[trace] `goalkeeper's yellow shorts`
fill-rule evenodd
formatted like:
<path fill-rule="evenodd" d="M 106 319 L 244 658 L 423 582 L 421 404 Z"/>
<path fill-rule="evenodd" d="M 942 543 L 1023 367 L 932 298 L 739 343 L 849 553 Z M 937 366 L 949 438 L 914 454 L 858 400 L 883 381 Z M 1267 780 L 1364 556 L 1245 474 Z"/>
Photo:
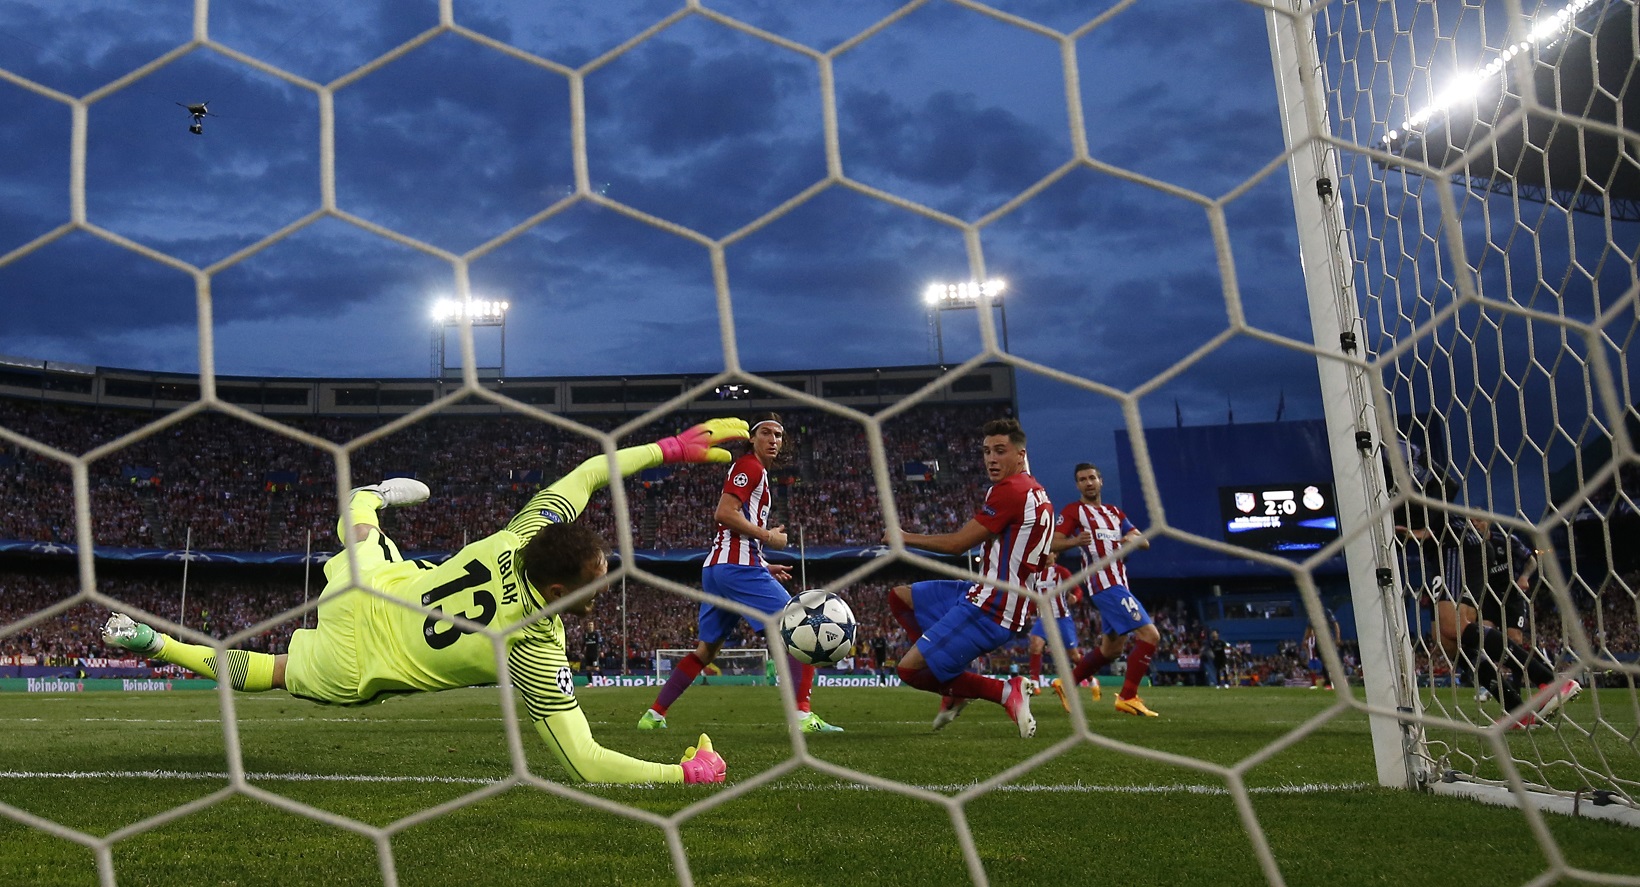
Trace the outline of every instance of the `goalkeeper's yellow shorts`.
<path fill-rule="evenodd" d="M 368 628 L 374 597 L 354 586 L 347 554 L 343 551 L 325 563 L 326 585 L 319 598 L 317 628 L 295 630 L 289 644 L 285 678 L 286 688 L 293 696 L 327 704 L 357 704 L 377 699 L 360 697 L 361 673 L 358 655 L 360 647 L 359 630 Z M 352 547 L 361 585 L 379 586 L 372 578 L 384 569 L 403 563 L 397 547 L 377 528 L 367 538 Z"/>

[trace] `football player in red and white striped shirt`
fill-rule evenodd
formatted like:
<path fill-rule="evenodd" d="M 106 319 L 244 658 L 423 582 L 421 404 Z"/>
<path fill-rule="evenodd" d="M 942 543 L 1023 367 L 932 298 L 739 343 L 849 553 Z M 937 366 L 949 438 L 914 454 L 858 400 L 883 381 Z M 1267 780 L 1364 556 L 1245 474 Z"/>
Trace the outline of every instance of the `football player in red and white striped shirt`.
<path fill-rule="evenodd" d="M 1114 706 L 1117 712 L 1145 717 L 1158 717 L 1137 695 L 1138 685 L 1148 672 L 1160 635 L 1147 611 L 1129 589 L 1124 557 L 1116 554 L 1124 546 L 1149 547 L 1149 543 L 1118 506 L 1102 504 L 1103 476 L 1096 466 L 1082 462 L 1075 467 L 1075 480 L 1082 497 L 1062 510 L 1051 547 L 1056 552 L 1075 547 L 1080 549 L 1088 565 L 1105 562 L 1087 578 L 1085 587 L 1102 618 L 1105 631 L 1098 645 L 1082 658 L 1072 673 L 1076 683 L 1089 679 L 1093 700 L 1100 701 L 1097 673 L 1122 653 L 1126 636 L 1132 636 L 1123 685 Z M 1069 706 L 1063 682 L 1056 678 L 1051 685 L 1068 712 Z"/>
<path fill-rule="evenodd" d="M 1025 434 L 1015 419 L 989 421 L 982 429 L 984 464 L 993 484 L 975 515 L 956 531 L 942 534 L 903 533 L 906 546 L 948 554 L 960 554 L 980 545 L 982 549 L 980 574 L 986 578 L 972 584 L 965 596 L 954 598 L 945 613 L 932 623 L 899 662 L 898 672 L 905 684 L 942 695 L 942 707 L 933 724 L 936 731 L 949 724 L 971 699 L 984 699 L 1002 705 L 1025 739 L 1035 735 L 1036 722 L 1028 705 L 1035 683 L 1019 675 L 1005 682 L 965 671 L 971 661 L 1028 632 L 1036 612 L 1031 600 L 999 586 L 1004 582 L 1027 588 L 1052 561 L 1049 551 L 1053 528 L 1053 509 L 1042 486 L 1026 472 Z"/>
<path fill-rule="evenodd" d="M 715 510 L 716 529 L 711 549 L 703 565 L 702 588 L 709 593 L 741 603 L 768 615 L 781 611 L 792 597 L 780 583 L 792 577 L 789 566 L 768 563 L 762 554 L 765 547 L 784 549 L 789 541 L 783 526 L 767 527 L 771 499 L 767 471 L 781 453 L 785 431 L 777 414 L 767 413 L 755 418 L 750 429 L 751 450 L 733 462 Z M 714 660 L 742 618 L 739 613 L 707 603 L 700 604 L 696 650 L 679 661 L 651 707 L 640 718 L 638 729 L 665 729 L 668 708 Z M 809 706 L 816 668 L 791 658 L 798 719 L 803 733 L 844 732 L 815 715 Z"/>

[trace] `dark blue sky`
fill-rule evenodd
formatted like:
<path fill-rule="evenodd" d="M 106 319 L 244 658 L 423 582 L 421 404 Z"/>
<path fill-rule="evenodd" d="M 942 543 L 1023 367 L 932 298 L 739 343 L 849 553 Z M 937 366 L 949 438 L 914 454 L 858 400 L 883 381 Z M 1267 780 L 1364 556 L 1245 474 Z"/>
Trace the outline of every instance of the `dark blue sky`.
<path fill-rule="evenodd" d="M 960 229 L 877 196 L 878 190 L 967 222 L 992 213 L 1075 158 L 1059 46 L 1053 38 L 946 2 L 929 2 L 835 57 L 836 114 L 843 176 L 775 220 L 768 213 L 827 178 L 821 70 L 816 58 L 690 13 L 587 73 L 586 138 L 592 189 L 623 207 L 693 230 L 687 237 L 583 198 L 470 260 L 474 294 L 511 301 L 506 368 L 514 375 L 709 372 L 725 367 L 707 239 L 735 237 L 724 251 L 735 346 L 749 371 L 933 363 L 937 344 L 920 294 L 929 282 L 967 279 L 970 259 Z M 575 193 L 569 78 L 456 33 L 446 33 L 335 90 L 335 190 L 338 209 L 453 254 L 477 250 Z M 1222 278 L 1203 205 L 1083 164 L 982 228 L 977 253 L 989 274 L 1007 279 L 1007 349 L 1030 361 L 1127 390 L 1148 381 L 1228 327 Z M 90 103 L 85 192 L 90 223 L 202 269 L 219 263 L 321 208 L 319 95 L 199 47 Z M 1254 6 L 1205 0 L 1170 0 L 1125 8 L 1075 42 L 1085 139 L 1095 161 L 1216 199 L 1254 177 L 1283 150 L 1262 12 Z M 449 262 L 329 216 L 212 273 L 216 368 L 225 375 L 427 376 L 430 302 L 455 288 Z M 0 354 L 124 367 L 197 371 L 197 303 L 189 274 L 84 231 L 73 231 L 0 267 Z M 0 69 L 80 99 L 190 40 L 193 0 L 121 3 L 32 0 L 0 5 Z M 218 0 L 210 5 L 210 38 L 316 84 L 328 84 L 439 23 L 435 2 Z M 1321 415 L 1313 359 L 1305 354 L 1239 336 L 1187 368 L 1141 402 L 1145 424 L 1200 423 L 1271 420 L 1283 394 L 1288 419 Z M 0 80 L 0 256 L 12 252 L 70 220 L 70 106 Z M 587 65 L 682 8 L 679 2 L 455 2 L 455 24 L 570 69 Z M 1278 167 L 1226 207 L 1234 272 L 1250 323 L 1281 336 L 1309 337 L 1286 172 Z M 1086 457 L 1110 464 L 1120 412 L 1110 398 L 1024 371 L 1019 392 L 1036 468 L 1057 500 L 1073 497 L 1069 465 Z M 877 0 L 790 3 L 729 0 L 710 9 L 824 53 L 896 10 Z M 1024 0 L 991 7 L 1069 33 L 1108 10 L 1112 4 Z M 980 350 L 976 312 L 947 312 L 940 327 L 949 364 Z M 209 100 L 214 115 L 195 137 L 178 102 Z"/>

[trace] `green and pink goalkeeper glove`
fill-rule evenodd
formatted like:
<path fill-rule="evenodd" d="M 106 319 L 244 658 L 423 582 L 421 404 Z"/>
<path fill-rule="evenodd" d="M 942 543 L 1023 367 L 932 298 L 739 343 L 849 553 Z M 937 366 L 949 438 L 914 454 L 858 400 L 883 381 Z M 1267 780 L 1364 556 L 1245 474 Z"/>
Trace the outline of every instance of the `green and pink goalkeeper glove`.
<path fill-rule="evenodd" d="M 685 784 L 720 783 L 724 781 L 726 772 L 726 765 L 722 757 L 713 750 L 709 737 L 704 733 L 699 736 L 698 745 L 688 748 L 681 762 Z"/>
<path fill-rule="evenodd" d="M 657 441 L 666 463 L 689 462 L 714 462 L 727 463 L 733 461 L 732 454 L 716 445 L 735 440 L 746 440 L 750 437 L 747 424 L 744 419 L 718 418 L 698 424 L 674 436 Z"/>

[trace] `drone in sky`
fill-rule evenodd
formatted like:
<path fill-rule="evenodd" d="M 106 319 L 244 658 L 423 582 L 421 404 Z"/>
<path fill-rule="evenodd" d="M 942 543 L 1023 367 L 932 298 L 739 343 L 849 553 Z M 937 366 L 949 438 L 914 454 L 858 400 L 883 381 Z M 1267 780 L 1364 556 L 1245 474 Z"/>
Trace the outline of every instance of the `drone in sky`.
<path fill-rule="evenodd" d="M 203 121 L 206 116 L 217 116 L 208 111 L 208 101 L 195 104 L 190 104 L 179 102 L 175 103 L 186 109 L 193 119 L 188 129 L 193 135 L 203 135 Z"/>

